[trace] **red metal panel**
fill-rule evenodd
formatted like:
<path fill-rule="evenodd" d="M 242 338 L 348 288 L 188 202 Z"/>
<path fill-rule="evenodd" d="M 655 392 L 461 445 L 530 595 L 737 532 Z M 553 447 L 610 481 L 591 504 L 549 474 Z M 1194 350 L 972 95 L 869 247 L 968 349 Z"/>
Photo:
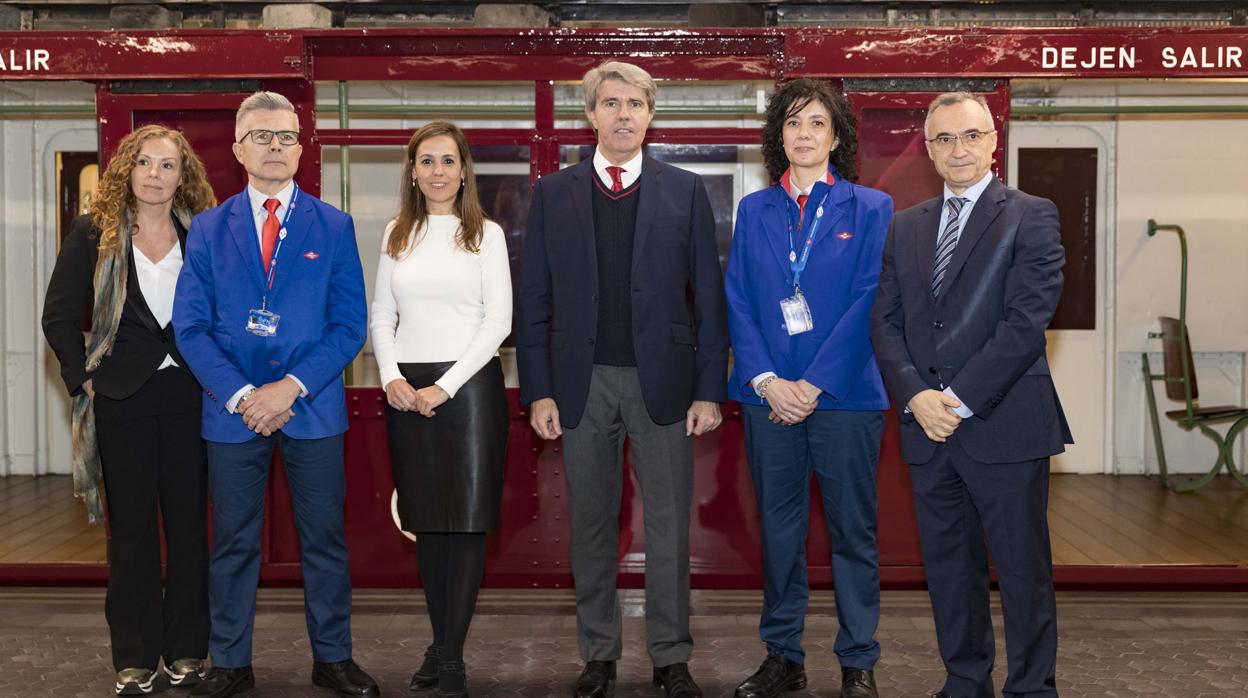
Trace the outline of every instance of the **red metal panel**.
<path fill-rule="evenodd" d="M 673 29 L 610 30 L 594 29 L 493 30 L 428 29 L 357 32 L 333 31 L 306 33 L 314 80 L 579 80 L 588 69 L 611 57 L 624 57 L 650 71 L 657 78 L 724 80 L 770 80 L 777 73 L 782 38 L 778 30 L 695 30 Z"/>
<path fill-rule="evenodd" d="M 785 33 L 785 76 L 872 77 L 1104 77 L 1127 78 L 1160 77 L 1223 77 L 1248 75 L 1248 33 L 1242 28 L 1010 28 L 804 29 Z"/>
<path fill-rule="evenodd" d="M 304 39 L 299 33 L 262 31 L 180 30 L 176 31 L 77 32 L 0 32 L 0 79 L 45 80 L 166 79 L 304 77 Z"/>

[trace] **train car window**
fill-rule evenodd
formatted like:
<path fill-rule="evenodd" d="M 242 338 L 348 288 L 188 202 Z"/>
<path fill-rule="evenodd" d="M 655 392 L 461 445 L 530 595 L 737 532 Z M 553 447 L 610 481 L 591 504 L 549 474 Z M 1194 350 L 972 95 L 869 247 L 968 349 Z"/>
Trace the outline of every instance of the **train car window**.
<path fill-rule="evenodd" d="M 1097 234 L 1096 225 L 1098 153 L 1096 148 L 1018 148 L 1018 185 L 1021 190 L 1053 200 L 1058 208 L 1061 220 L 1061 235 L 1066 254 L 1062 297 L 1050 326 L 1054 330 L 1092 330 L 1096 328 L 1096 254 Z"/>

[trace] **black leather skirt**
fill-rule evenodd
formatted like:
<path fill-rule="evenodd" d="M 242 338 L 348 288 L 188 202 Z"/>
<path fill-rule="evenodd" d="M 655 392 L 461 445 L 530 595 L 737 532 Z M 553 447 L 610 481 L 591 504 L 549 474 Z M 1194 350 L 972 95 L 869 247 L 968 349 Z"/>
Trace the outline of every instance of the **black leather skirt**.
<path fill-rule="evenodd" d="M 463 385 L 454 398 L 435 409 L 435 416 L 427 418 L 416 412 L 402 412 L 386 406 L 388 441 L 402 527 L 409 532 L 485 532 L 498 527 L 509 424 L 509 414 L 500 359 L 496 356 Z M 399 368 L 404 378 L 416 389 L 430 386 L 452 366 L 453 362 L 433 363 L 400 363 Z"/>

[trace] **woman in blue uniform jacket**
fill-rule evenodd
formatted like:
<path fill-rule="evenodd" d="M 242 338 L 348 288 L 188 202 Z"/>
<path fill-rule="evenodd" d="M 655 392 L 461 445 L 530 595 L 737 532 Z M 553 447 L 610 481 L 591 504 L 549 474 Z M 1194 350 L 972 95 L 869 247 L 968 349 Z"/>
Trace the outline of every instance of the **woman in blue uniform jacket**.
<path fill-rule="evenodd" d="M 876 697 L 873 668 L 878 658 L 879 574 L 876 541 L 876 471 L 887 399 L 867 331 L 881 263 L 881 252 L 894 207 L 888 194 L 855 184 L 856 121 L 847 100 L 821 81 L 802 79 L 785 84 L 770 99 L 762 132 L 762 151 L 773 186 L 745 197 L 739 205 L 726 282 L 734 363 L 728 394 L 742 404 L 748 458 L 762 524 L 764 597 L 759 629 L 768 654 L 760 669 L 736 688 L 739 698 L 772 696 L 806 686 L 801 640 L 808 597 L 805 550 L 809 517 L 811 473 L 817 475 L 833 549 L 832 567 L 840 629 L 834 645 L 842 670 L 842 697 Z"/>

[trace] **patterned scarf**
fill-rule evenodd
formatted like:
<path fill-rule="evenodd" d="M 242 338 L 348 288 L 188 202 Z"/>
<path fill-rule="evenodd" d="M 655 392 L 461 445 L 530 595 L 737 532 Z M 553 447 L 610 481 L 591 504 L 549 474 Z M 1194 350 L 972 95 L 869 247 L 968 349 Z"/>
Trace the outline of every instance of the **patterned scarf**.
<path fill-rule="evenodd" d="M 125 304 L 134 226 L 129 209 L 123 213 L 118 233 L 119 243 L 115 249 L 100 250 L 95 270 L 93 284 L 95 291 L 91 330 L 86 341 L 86 370 L 91 373 L 98 368 L 103 359 L 111 354 L 120 320 Z M 89 524 L 102 522 L 104 508 L 100 490 L 103 478 L 91 397 L 84 390 L 72 399 L 71 427 L 74 494 L 85 501 Z M 172 212 L 184 229 L 189 229 L 192 213 L 185 209 L 176 209 Z"/>

